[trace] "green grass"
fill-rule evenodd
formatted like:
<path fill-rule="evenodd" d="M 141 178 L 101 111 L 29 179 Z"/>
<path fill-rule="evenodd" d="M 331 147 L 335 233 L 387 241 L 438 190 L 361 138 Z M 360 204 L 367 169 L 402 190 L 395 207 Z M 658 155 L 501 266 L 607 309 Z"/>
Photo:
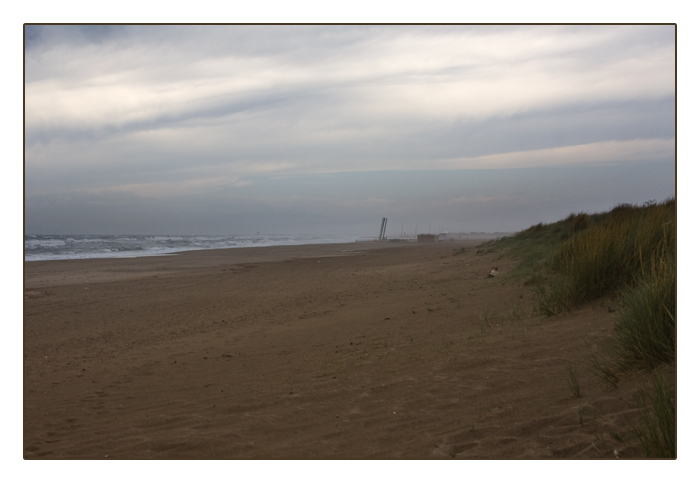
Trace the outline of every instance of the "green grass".
<path fill-rule="evenodd" d="M 645 455 L 650 458 L 676 458 L 676 401 L 675 392 L 669 385 L 661 372 L 657 371 L 654 375 L 651 389 L 643 392 L 639 402 L 640 408 L 641 427 L 635 431 L 641 442 Z"/>
<path fill-rule="evenodd" d="M 654 284 L 658 274 L 664 272 L 664 283 L 672 281 L 675 292 L 676 204 L 673 198 L 662 203 L 648 202 L 642 207 L 625 204 L 619 205 L 609 212 L 590 215 L 584 213 L 574 214 L 553 224 L 537 224 L 511 237 L 506 237 L 480 245 L 479 252 L 489 253 L 502 251 L 500 256 L 520 259 L 511 276 L 522 281 L 525 286 L 529 286 L 537 295 L 537 308 L 543 315 L 552 315 L 573 310 L 591 301 L 606 297 L 627 300 L 628 307 L 636 302 L 628 292 L 645 283 Z M 673 314 L 675 307 L 667 304 L 666 308 Z M 664 266 L 671 271 L 663 272 Z"/>
<path fill-rule="evenodd" d="M 625 364 L 652 366 L 672 361 L 675 357 L 676 335 L 676 321 L 675 317 L 676 301 L 676 271 L 675 258 L 665 257 L 652 264 L 639 276 L 634 285 L 624 292 L 621 298 L 621 306 L 614 331 L 614 336 L 617 343 L 618 358 Z"/>
<path fill-rule="evenodd" d="M 607 296 L 617 296 L 622 291 L 636 284 L 638 279 L 655 264 L 671 255 L 675 258 L 675 202 L 668 202 L 662 205 L 651 205 L 641 208 L 636 207 L 613 210 L 601 221 L 572 235 L 562 242 L 548 261 L 549 268 L 554 274 L 546 297 L 541 301 L 540 310 L 546 314 L 554 314 L 574 309 L 592 300 Z"/>
<path fill-rule="evenodd" d="M 534 287 L 548 284 L 553 273 L 551 265 L 551 260 L 564 241 L 589 227 L 598 224 L 606 215 L 590 215 L 583 213 L 575 214 L 571 213 L 568 217 L 553 224 L 537 224 L 510 237 L 505 237 L 482 244 L 476 253 L 487 253 L 502 252 L 499 258 L 507 257 L 519 260 L 519 264 L 511 271 L 510 276 L 524 281 L 524 285 Z"/>
<path fill-rule="evenodd" d="M 573 310 L 594 300 L 610 298 L 620 307 L 615 328 L 616 354 L 621 365 L 632 364 L 652 367 L 675 359 L 676 328 L 675 309 L 676 279 L 676 206 L 674 198 L 659 204 L 652 200 L 641 207 L 628 204 L 620 204 L 609 212 L 596 214 L 572 214 L 567 218 L 549 225 L 538 224 L 511 237 L 501 239 L 481 246 L 493 251 L 504 250 L 503 256 L 519 257 L 520 261 L 514 272 L 514 276 L 523 280 L 536 294 L 536 310 L 545 315 L 552 315 Z"/>
<path fill-rule="evenodd" d="M 619 379 L 616 368 L 620 365 L 612 360 L 611 350 L 607 347 L 603 349 L 600 353 L 593 348 L 588 342 L 586 342 L 589 352 L 590 357 L 589 362 L 592 372 L 608 383 L 613 387 L 617 387 Z"/>
<path fill-rule="evenodd" d="M 580 384 L 578 379 L 578 375 L 575 367 L 567 366 L 567 370 L 569 378 L 568 379 L 568 384 L 571 391 L 574 397 L 581 397 Z"/>
<path fill-rule="evenodd" d="M 608 308 L 615 306 L 617 314 L 612 339 L 607 341 L 601 353 L 590 350 L 593 371 L 616 388 L 620 375 L 630 368 L 656 368 L 674 361 L 676 354 L 676 199 L 669 199 L 660 204 L 650 201 L 641 206 L 620 204 L 609 212 L 589 215 L 580 212 L 553 224 L 537 224 L 511 237 L 504 238 L 482 245 L 479 252 L 502 252 L 500 257 L 509 256 L 521 260 L 511 275 L 536 293 L 536 310 L 545 315 L 553 315 L 573 310 L 593 301 L 608 299 Z M 652 388 L 644 392 L 640 402 L 641 428 L 636 430 L 647 458 L 676 458 L 675 430 L 676 426 L 675 392 L 656 369 L 652 375 Z M 580 394 L 577 376 L 572 368 L 568 368 L 570 389 L 576 397 Z"/>

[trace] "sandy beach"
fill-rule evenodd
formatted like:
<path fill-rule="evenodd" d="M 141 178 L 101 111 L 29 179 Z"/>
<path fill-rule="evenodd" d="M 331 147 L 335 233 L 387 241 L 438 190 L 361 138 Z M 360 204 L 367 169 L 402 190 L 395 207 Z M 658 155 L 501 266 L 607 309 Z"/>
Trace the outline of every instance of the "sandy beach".
<path fill-rule="evenodd" d="M 616 315 L 599 302 L 567 315 L 547 318 L 532 313 L 532 292 L 507 276 L 517 261 L 477 252 L 478 240 L 429 244 L 376 242 L 198 251 L 148 258 L 27 262 L 24 266 L 24 459 L 398 459 L 635 458 L 643 455 L 631 432 L 639 381 L 630 374 L 614 388 L 589 370 L 590 351 L 609 336 Z M 569 368 L 577 373 L 582 395 L 576 398 L 569 386 Z M 497 276 L 488 276 L 497 265 Z"/>

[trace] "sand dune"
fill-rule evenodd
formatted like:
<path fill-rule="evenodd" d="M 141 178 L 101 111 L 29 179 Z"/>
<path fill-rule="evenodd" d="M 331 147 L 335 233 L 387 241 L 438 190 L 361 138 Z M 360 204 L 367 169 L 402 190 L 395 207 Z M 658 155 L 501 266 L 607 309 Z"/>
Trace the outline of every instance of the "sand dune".
<path fill-rule="evenodd" d="M 632 374 L 613 387 L 588 370 L 589 352 L 609 335 L 615 316 L 599 303 L 562 317 L 543 318 L 531 315 L 532 293 L 506 276 L 516 262 L 477 252 L 476 242 L 458 241 L 424 245 L 404 243 L 365 243 L 202 251 L 154 258 L 25 262 L 24 343 L 24 455 L 26 459 L 164 459 L 179 458 L 256 459 L 605 458 L 642 456 L 630 432 L 635 413 L 634 394 L 640 387 Z M 578 373 L 582 396 L 576 398 L 568 386 L 570 366 Z M 498 276 L 488 276 L 497 264 Z M 453 254 L 464 245 L 467 253 Z"/>

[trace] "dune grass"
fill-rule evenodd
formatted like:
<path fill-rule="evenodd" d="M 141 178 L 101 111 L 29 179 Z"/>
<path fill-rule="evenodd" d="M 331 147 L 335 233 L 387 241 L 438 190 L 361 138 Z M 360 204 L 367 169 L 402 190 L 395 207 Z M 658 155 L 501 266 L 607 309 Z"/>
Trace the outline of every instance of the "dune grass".
<path fill-rule="evenodd" d="M 550 270 L 555 274 L 546 297 L 541 301 L 540 310 L 546 314 L 554 314 L 574 309 L 589 301 L 608 296 L 618 296 L 624 290 L 636 285 L 639 279 L 655 265 L 672 257 L 675 259 L 675 203 L 669 202 L 660 205 L 615 209 L 595 225 L 585 228 L 562 242 L 548 262 Z"/>
<path fill-rule="evenodd" d="M 660 204 L 652 201 L 641 207 L 628 204 L 619 205 L 607 213 L 593 214 L 574 214 L 556 223 L 546 225 L 538 224 L 513 236 L 482 245 L 481 251 L 507 250 L 506 254 L 521 260 L 513 275 L 532 287 L 537 296 L 536 309 L 544 315 L 552 315 L 573 310 L 589 302 L 603 298 L 612 298 L 621 305 L 615 330 L 616 350 L 620 363 L 652 366 L 672 360 L 675 356 L 676 232 L 676 210 L 675 199 L 669 199 Z"/>
<path fill-rule="evenodd" d="M 535 286 L 544 284 L 549 280 L 551 273 L 550 260 L 560 246 L 562 242 L 587 226 L 592 219 L 589 215 L 581 213 L 577 215 L 572 213 L 568 218 L 552 224 L 544 224 L 540 223 L 509 237 L 505 237 L 487 242 L 481 245 L 477 253 L 489 253 L 504 251 L 503 256 L 519 259 L 519 265 L 512 271 L 512 276 L 525 279 L 525 284 Z"/>
<path fill-rule="evenodd" d="M 675 392 L 660 374 L 659 366 L 673 362 L 676 354 L 676 199 L 669 199 L 660 204 L 650 201 L 641 206 L 626 204 L 619 205 L 606 214 L 574 214 L 556 223 L 545 225 L 540 223 L 513 236 L 482 245 L 481 250 L 488 252 L 504 250 L 502 255 L 521 259 L 512 275 L 531 287 L 536 295 L 536 310 L 545 315 L 553 315 L 573 310 L 591 301 L 610 298 L 619 308 L 611 342 L 608 346 L 604 361 L 592 353 L 596 370 L 614 386 L 618 385 L 617 371 L 629 368 L 654 368 L 652 388 L 644 392 L 640 401 L 640 419 L 642 426 L 636 431 L 647 458 L 676 458 L 676 425 Z M 573 372 L 569 369 L 570 386 L 574 395 L 580 394 Z"/>
<path fill-rule="evenodd" d="M 676 336 L 676 321 L 675 317 L 676 301 L 676 267 L 674 258 L 667 257 L 658 259 L 648 267 L 636 278 L 636 283 L 623 292 L 621 298 L 621 306 L 614 332 L 619 361 L 629 364 L 653 366 L 673 360 L 675 356 Z"/>
<path fill-rule="evenodd" d="M 656 371 L 653 375 L 651 388 L 642 392 L 639 403 L 641 427 L 636 428 L 635 432 L 641 442 L 645 455 L 650 458 L 676 458 L 676 397 L 675 392 L 668 383 L 661 371 Z"/>

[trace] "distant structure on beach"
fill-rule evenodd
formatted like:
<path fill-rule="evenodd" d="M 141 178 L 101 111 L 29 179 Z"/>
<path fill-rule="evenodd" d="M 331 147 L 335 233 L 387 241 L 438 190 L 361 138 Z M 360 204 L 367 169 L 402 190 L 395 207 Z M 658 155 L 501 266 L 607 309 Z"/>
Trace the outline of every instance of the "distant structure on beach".
<path fill-rule="evenodd" d="M 405 224 L 401 224 L 400 236 L 394 238 L 388 239 L 386 235 L 388 220 L 386 217 L 382 217 L 380 227 L 379 235 L 377 238 L 371 237 L 361 237 L 355 241 L 381 241 L 404 242 L 433 243 L 442 241 L 467 240 L 480 240 L 484 241 L 513 235 L 513 232 L 454 232 L 442 231 L 438 234 L 432 234 L 430 228 L 427 233 L 418 233 L 418 226 L 417 224 L 414 236 L 408 236 L 403 230 Z"/>
<path fill-rule="evenodd" d="M 385 237 L 387 221 L 388 221 L 387 218 L 383 217 L 382 219 L 379 236 L 378 240 L 382 241 Z"/>
<path fill-rule="evenodd" d="M 422 243 L 429 243 L 438 242 L 439 240 L 439 235 L 435 234 L 418 234 L 417 237 L 417 242 Z"/>

